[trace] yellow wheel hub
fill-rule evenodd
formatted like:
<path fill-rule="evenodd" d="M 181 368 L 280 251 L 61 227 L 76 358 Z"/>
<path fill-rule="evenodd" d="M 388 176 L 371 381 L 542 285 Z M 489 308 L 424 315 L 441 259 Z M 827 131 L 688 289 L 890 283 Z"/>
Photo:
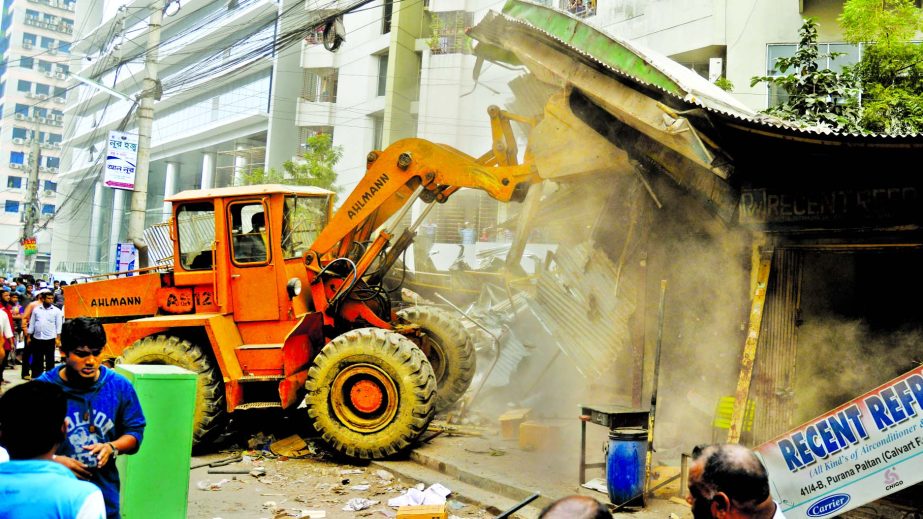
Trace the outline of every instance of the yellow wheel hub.
<path fill-rule="evenodd" d="M 354 364 L 343 369 L 334 379 L 330 394 L 332 410 L 340 422 L 356 432 L 371 433 L 381 430 L 391 422 L 397 413 L 398 403 L 397 385 L 389 375 L 379 368 L 370 364 Z"/>

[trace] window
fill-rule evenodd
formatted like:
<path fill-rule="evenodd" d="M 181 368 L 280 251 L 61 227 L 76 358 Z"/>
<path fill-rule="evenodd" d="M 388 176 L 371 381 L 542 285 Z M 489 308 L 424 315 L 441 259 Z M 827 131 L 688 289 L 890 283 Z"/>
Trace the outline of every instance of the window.
<path fill-rule="evenodd" d="M 41 214 L 46 215 L 53 215 L 55 211 L 55 205 L 53 204 L 42 204 Z"/>
<path fill-rule="evenodd" d="M 28 133 L 25 128 L 14 127 L 12 131 L 12 138 L 17 139 L 28 139 Z"/>
<path fill-rule="evenodd" d="M 45 37 L 41 37 L 41 48 L 46 49 L 51 49 L 54 47 L 55 41 L 53 38 Z"/>
<path fill-rule="evenodd" d="M 55 182 L 48 180 L 44 181 L 43 190 L 46 191 L 56 192 L 56 182 Z"/>
<path fill-rule="evenodd" d="M 311 69 L 305 71 L 302 97 L 308 101 L 315 102 L 336 102 L 336 97 L 338 82 L 338 69 Z"/>
<path fill-rule="evenodd" d="M 45 13 L 43 15 L 44 21 L 43 19 L 44 22 L 49 24 L 56 25 L 57 23 L 57 17 L 51 14 Z"/>
<path fill-rule="evenodd" d="M 60 87 L 54 87 L 54 97 L 65 99 L 66 99 L 67 95 L 67 91 L 66 88 Z"/>
<path fill-rule="evenodd" d="M 14 189 L 21 189 L 23 184 L 23 178 L 18 176 L 7 176 L 7 188 Z"/>
<path fill-rule="evenodd" d="M 232 249 L 232 258 L 235 264 L 262 264 L 267 262 L 270 256 L 268 244 L 269 231 L 265 216 L 265 208 L 261 202 L 244 202 L 231 204 L 228 209 L 231 224 L 230 228 Z"/>
<path fill-rule="evenodd" d="M 15 164 L 20 164 L 20 165 L 24 164 L 24 152 L 18 151 L 12 151 L 10 154 L 10 163 Z"/>
<path fill-rule="evenodd" d="M 23 33 L 23 37 L 22 41 L 24 46 L 36 46 L 37 37 L 36 35 L 28 33 Z"/>
<path fill-rule="evenodd" d="M 14 107 L 14 113 L 21 115 L 25 117 L 29 117 L 29 106 L 25 104 L 16 103 Z"/>
<path fill-rule="evenodd" d="M 10 200 L 5 200 L 5 213 L 18 213 L 20 204 L 18 201 Z"/>
<path fill-rule="evenodd" d="M 64 64 L 57 64 L 57 70 L 58 72 L 66 75 L 69 74 L 69 66 Z"/>
<path fill-rule="evenodd" d="M 47 142 L 52 143 L 61 143 L 63 139 L 63 138 L 62 134 L 50 133 Z"/>
<path fill-rule="evenodd" d="M 388 54 L 378 56 L 378 73 L 377 96 L 384 96 L 386 92 L 386 88 L 388 71 Z"/>
<path fill-rule="evenodd" d="M 186 270 L 212 270 L 212 245 L 215 239 L 215 225 L 214 208 L 211 202 L 184 204 L 177 210 L 176 223 L 181 267 Z"/>
<path fill-rule="evenodd" d="M 48 109 L 46 108 L 42 108 L 37 106 L 33 108 L 33 116 L 43 118 L 47 118 Z"/>
<path fill-rule="evenodd" d="M 43 60 L 39 60 L 38 63 L 38 70 L 41 72 L 46 72 L 48 73 L 52 72 L 52 63 Z"/>
<path fill-rule="evenodd" d="M 433 13 L 433 17 L 438 17 L 439 22 L 437 26 L 438 31 L 433 36 L 437 38 L 438 43 L 430 47 L 434 54 L 471 53 L 471 46 L 465 31 L 466 29 L 474 24 L 473 13 L 462 11 L 448 11 Z"/>
<path fill-rule="evenodd" d="M 35 93 L 38 94 L 50 95 L 51 90 L 49 85 L 40 83 L 36 83 L 35 89 Z"/>
<path fill-rule="evenodd" d="M 32 69 L 34 66 L 34 59 L 31 57 L 24 56 L 20 58 L 19 65 L 22 68 L 28 69 Z"/>
<path fill-rule="evenodd" d="M 381 150 L 383 146 L 383 116 L 373 116 L 373 148 L 377 150 Z"/>
<path fill-rule="evenodd" d="M 69 53 L 70 51 L 70 43 L 64 42 L 62 41 L 58 43 L 58 50 L 64 53 Z"/>
<path fill-rule="evenodd" d="M 384 0 L 382 22 L 382 34 L 390 33 L 391 29 L 393 9 L 393 0 Z"/>
<path fill-rule="evenodd" d="M 58 157 L 46 156 L 46 167 L 53 168 L 60 168 L 60 158 Z M 46 186 L 48 182 L 49 183 L 55 186 L 50 190 L 56 191 L 56 183 L 50 181 L 46 181 Z M 49 188 L 46 187 L 47 191 Z"/>
<path fill-rule="evenodd" d="M 324 196 L 310 197 L 302 197 L 290 196 L 285 198 L 282 232 L 282 248 L 285 259 L 300 258 L 313 242 L 327 223 L 329 197 Z"/>
<path fill-rule="evenodd" d="M 37 11 L 29 9 L 26 9 L 25 12 L 26 18 L 31 19 L 37 20 L 39 17 L 40 13 Z"/>
<path fill-rule="evenodd" d="M 22 80 L 18 80 L 17 87 L 17 91 L 20 92 L 27 93 L 31 92 L 32 87 L 32 83 L 30 81 Z"/>

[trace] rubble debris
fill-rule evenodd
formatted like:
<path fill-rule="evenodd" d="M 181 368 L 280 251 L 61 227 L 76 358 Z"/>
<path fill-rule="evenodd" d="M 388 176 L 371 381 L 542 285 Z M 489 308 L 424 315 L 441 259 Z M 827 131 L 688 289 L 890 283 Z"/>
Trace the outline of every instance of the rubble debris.
<path fill-rule="evenodd" d="M 499 418 L 501 438 L 508 440 L 518 439 L 520 426 L 527 419 L 531 412 L 531 409 L 525 408 L 519 409 L 512 409 L 505 412 Z"/>
<path fill-rule="evenodd" d="M 397 516 L 398 519 L 447 519 L 448 515 L 445 504 L 439 505 L 415 505 L 403 506 L 398 509 Z"/>
<path fill-rule="evenodd" d="M 595 478 L 582 484 L 581 486 L 588 489 L 597 491 L 603 493 L 608 494 L 607 483 L 605 479 L 601 478 Z"/>
<path fill-rule="evenodd" d="M 226 479 L 222 479 L 216 482 L 212 482 L 209 480 L 201 480 L 197 482 L 197 488 L 200 490 L 211 491 L 215 491 L 220 490 L 222 486 L 231 481 L 232 480 Z"/>
<path fill-rule="evenodd" d="M 445 504 L 447 500 L 447 496 L 451 494 L 451 490 L 439 483 L 435 483 L 425 490 L 421 490 L 422 484 L 418 484 L 416 487 L 408 489 L 405 493 L 388 501 L 388 506 L 395 508 L 412 505 L 438 505 Z"/>
<path fill-rule="evenodd" d="M 519 439 L 518 443 L 520 448 L 527 451 L 538 450 L 547 450 L 561 444 L 561 427 L 557 425 L 534 421 L 526 421 L 520 424 L 519 431 Z"/>
<path fill-rule="evenodd" d="M 265 468 L 261 467 L 257 467 L 250 470 L 248 471 L 249 475 L 253 476 L 254 477 L 260 477 L 266 475 L 267 472 L 266 472 Z"/>
<path fill-rule="evenodd" d="M 379 503 L 380 502 L 376 500 L 372 500 L 364 498 L 351 498 L 342 509 L 344 511 L 358 511 L 366 509 Z"/>
<path fill-rule="evenodd" d="M 339 475 L 348 475 L 361 474 L 364 472 L 360 469 L 342 469 L 339 471 Z"/>
<path fill-rule="evenodd" d="M 288 458 L 302 458 L 314 454 L 312 448 L 299 436 L 296 434 L 283 439 L 281 439 L 270 444 L 269 449 L 272 453 L 278 456 Z"/>
<path fill-rule="evenodd" d="M 350 487 L 350 490 L 359 491 L 366 491 L 370 489 L 370 485 L 368 484 L 360 484 L 358 485 L 354 485 Z"/>
<path fill-rule="evenodd" d="M 394 479 L 394 475 L 388 471 L 383 469 L 379 469 L 374 472 L 375 475 L 382 480 L 390 482 Z"/>

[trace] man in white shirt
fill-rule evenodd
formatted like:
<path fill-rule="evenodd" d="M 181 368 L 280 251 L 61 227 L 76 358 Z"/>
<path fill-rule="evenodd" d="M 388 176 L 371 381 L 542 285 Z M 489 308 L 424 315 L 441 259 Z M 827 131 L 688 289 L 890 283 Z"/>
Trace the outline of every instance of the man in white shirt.
<path fill-rule="evenodd" d="M 63 324 L 63 312 L 53 305 L 53 293 L 46 289 L 39 294 L 42 303 L 32 311 L 28 326 L 28 334 L 32 337 L 31 344 L 32 359 L 31 364 L 31 378 L 37 378 L 45 371 L 50 371 L 54 366 L 54 356 L 55 348 L 60 346 L 60 336 Z"/>

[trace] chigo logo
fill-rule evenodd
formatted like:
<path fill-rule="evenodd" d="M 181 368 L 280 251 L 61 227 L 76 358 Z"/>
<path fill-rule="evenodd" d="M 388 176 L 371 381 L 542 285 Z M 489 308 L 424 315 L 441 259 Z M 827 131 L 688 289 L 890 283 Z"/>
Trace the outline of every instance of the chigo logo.
<path fill-rule="evenodd" d="M 848 494 L 833 494 L 818 501 L 809 507 L 806 513 L 810 517 L 821 517 L 829 515 L 841 509 L 847 505 L 851 498 Z"/>
<path fill-rule="evenodd" d="M 884 476 L 885 490 L 891 490 L 898 487 L 902 486 L 904 482 L 896 471 L 897 470 L 893 469 L 888 469 L 884 472 Z"/>

